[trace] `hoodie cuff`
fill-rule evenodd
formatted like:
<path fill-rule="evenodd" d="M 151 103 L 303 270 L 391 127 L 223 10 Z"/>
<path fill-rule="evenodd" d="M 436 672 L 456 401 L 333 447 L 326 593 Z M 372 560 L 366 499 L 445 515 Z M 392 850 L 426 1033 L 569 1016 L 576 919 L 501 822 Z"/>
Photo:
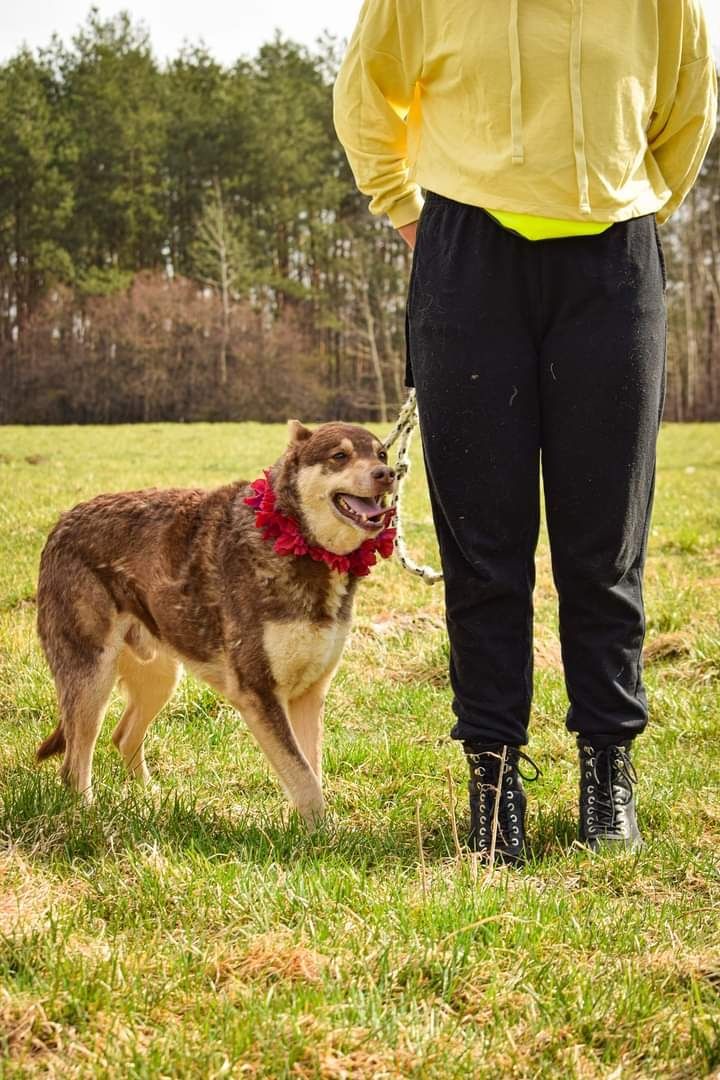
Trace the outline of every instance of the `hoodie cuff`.
<path fill-rule="evenodd" d="M 418 220 L 424 203 L 423 198 L 417 186 L 411 193 L 396 203 L 388 212 L 388 216 L 394 228 L 399 228 Z"/>

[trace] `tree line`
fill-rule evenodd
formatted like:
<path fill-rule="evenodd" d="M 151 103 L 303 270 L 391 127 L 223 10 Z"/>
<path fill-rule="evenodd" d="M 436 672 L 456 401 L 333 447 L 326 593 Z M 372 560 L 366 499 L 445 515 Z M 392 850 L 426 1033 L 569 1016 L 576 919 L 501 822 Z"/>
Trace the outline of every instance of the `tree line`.
<path fill-rule="evenodd" d="M 221 419 L 279 420 L 294 412 L 318 420 L 334 417 L 368 420 L 389 418 L 404 396 L 404 309 L 411 254 L 395 230 L 371 216 L 355 185 L 332 126 L 332 84 L 341 54 L 339 43 L 326 35 L 312 51 L 278 36 L 252 56 L 223 67 L 201 46 L 188 47 L 164 66 L 155 60 L 146 28 L 123 13 L 106 21 L 93 9 L 69 46 L 56 37 L 34 54 L 24 48 L 0 67 L 0 422 L 43 423 Z M 669 358 L 667 419 L 720 419 L 720 237 L 718 233 L 720 144 L 716 136 L 698 182 L 685 205 L 661 231 L 668 266 Z"/>

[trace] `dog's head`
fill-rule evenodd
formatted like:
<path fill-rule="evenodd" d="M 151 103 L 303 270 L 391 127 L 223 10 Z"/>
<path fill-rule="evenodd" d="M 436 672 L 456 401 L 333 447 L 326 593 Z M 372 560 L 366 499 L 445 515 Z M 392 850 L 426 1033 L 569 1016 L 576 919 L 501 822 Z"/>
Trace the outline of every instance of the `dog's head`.
<path fill-rule="evenodd" d="M 332 421 L 311 430 L 295 419 L 288 422 L 289 444 L 273 473 L 278 509 L 299 520 L 307 540 L 337 554 L 347 554 L 359 547 L 366 538 L 377 536 L 386 525 L 387 496 L 394 486 L 395 472 L 387 464 L 387 453 L 381 441 L 363 427 Z"/>

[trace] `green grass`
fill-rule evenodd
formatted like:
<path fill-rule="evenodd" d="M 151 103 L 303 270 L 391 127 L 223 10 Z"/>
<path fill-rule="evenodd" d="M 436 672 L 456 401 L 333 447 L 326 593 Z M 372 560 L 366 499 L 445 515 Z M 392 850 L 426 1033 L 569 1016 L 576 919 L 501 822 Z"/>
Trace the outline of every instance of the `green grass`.
<path fill-rule="evenodd" d="M 451 740 L 441 586 L 430 588 L 386 563 L 361 584 L 354 631 L 329 699 L 325 760 L 329 821 L 310 837 L 289 812 L 264 759 L 234 712 L 204 687 L 188 679 L 148 737 L 148 758 L 158 789 L 148 796 L 128 786 L 105 726 L 96 757 L 96 805 L 84 811 L 60 788 L 55 762 L 37 769 L 32 751 L 54 724 L 54 692 L 34 635 L 34 595 L 38 554 L 58 512 L 99 491 L 151 485 L 214 485 L 236 476 L 255 477 L 283 448 L 282 426 L 221 425 L 0 429 L 0 1076 L 391 1078 L 395 1077 L 702 1077 L 720 1067 L 720 793 L 718 693 L 720 678 L 720 425 L 667 427 L 662 431 L 656 505 L 647 573 L 647 679 L 653 722 L 637 746 L 640 818 L 648 843 L 641 855 L 592 858 L 575 846 L 576 772 L 574 743 L 563 728 L 565 697 L 558 657 L 555 605 L 544 533 L 538 556 L 536 692 L 530 751 L 544 772 L 529 791 L 529 828 L 535 860 L 524 870 L 473 878 L 470 863 L 454 858 L 447 771 L 453 776 L 461 832 L 466 826 L 464 761 Z M 408 536 L 417 558 L 438 563 L 417 443 L 409 495 Z M 415 816 L 418 802 L 425 867 L 421 875 Z"/>

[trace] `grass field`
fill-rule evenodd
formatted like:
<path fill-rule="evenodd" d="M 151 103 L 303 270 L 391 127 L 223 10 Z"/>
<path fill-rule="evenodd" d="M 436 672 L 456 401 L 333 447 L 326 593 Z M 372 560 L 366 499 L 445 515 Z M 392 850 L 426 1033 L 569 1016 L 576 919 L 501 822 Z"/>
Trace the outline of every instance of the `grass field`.
<path fill-rule="evenodd" d="M 354 631 L 329 699 L 325 761 L 329 822 L 310 837 L 290 814 L 259 751 L 233 711 L 204 687 L 188 679 L 150 732 L 147 757 L 158 788 L 147 795 L 129 786 L 108 736 L 121 704 L 114 699 L 96 756 L 96 805 L 81 810 L 58 784 L 56 763 L 35 767 L 33 749 L 55 724 L 54 692 L 34 635 L 37 555 L 58 512 L 101 490 L 167 484 L 214 485 L 237 476 L 254 478 L 283 448 L 284 427 L 247 425 L 0 429 L 0 1076 L 392 1078 L 396 1077 L 704 1077 L 720 1068 L 720 425 L 667 427 L 662 431 L 657 496 L 646 581 L 648 617 L 646 672 L 653 722 L 636 748 L 639 813 L 648 844 L 639 856 L 591 857 L 575 845 L 577 779 L 574 742 L 563 728 L 565 701 L 545 536 L 539 550 L 536 693 L 530 751 L 544 773 L 528 790 L 533 863 L 524 870 L 473 876 L 470 863 L 453 855 L 448 771 L 453 778 L 461 834 L 466 826 L 465 765 L 451 740 L 441 588 L 418 583 L 394 564 L 381 564 L 360 588 Z M 437 561 L 417 444 L 408 513 L 408 536 L 417 557 Z M 425 868 L 421 873 L 416 820 L 417 805 Z"/>

